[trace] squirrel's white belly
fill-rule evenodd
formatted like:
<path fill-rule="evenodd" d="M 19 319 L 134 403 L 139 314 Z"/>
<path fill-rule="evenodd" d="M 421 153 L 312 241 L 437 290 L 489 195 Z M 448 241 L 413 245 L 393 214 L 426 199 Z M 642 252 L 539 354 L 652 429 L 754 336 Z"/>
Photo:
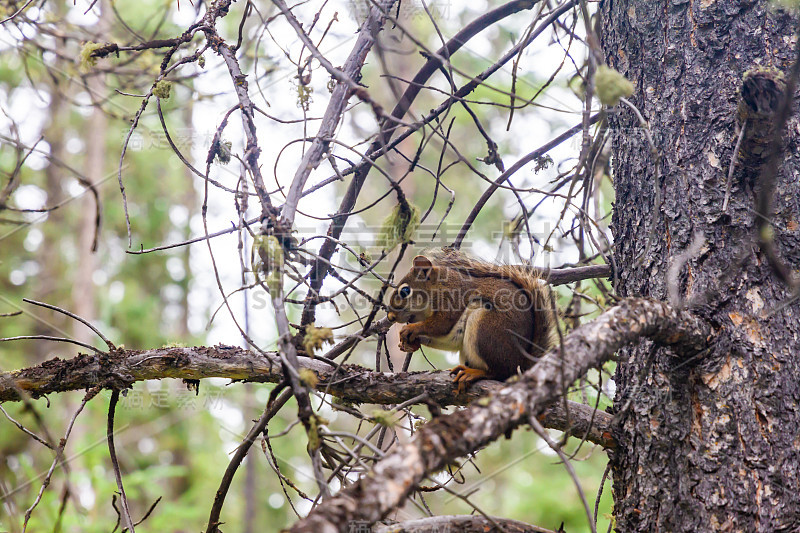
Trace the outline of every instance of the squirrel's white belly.
<path fill-rule="evenodd" d="M 433 348 L 448 351 L 459 351 L 459 363 L 471 368 L 488 369 L 486 365 L 476 352 L 476 336 L 475 326 L 480 315 L 486 312 L 480 301 L 475 301 L 469 305 L 459 318 L 448 334 L 436 337 L 430 337 L 426 344 Z"/>
<path fill-rule="evenodd" d="M 429 342 L 425 343 L 431 347 L 447 351 L 461 351 L 463 343 L 468 315 L 471 313 L 468 308 L 460 317 L 457 322 L 446 335 L 433 337 L 429 337 Z"/>

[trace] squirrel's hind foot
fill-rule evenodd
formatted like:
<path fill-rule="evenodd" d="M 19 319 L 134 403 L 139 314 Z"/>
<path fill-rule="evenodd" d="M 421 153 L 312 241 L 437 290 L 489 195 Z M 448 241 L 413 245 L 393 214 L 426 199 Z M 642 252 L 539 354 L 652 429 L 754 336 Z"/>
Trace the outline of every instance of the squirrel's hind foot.
<path fill-rule="evenodd" d="M 489 375 L 486 370 L 467 367 L 463 365 L 458 365 L 450 370 L 450 374 L 456 374 L 453 380 L 456 385 L 458 394 L 461 394 L 465 392 L 469 385 L 476 381 L 487 378 Z"/>

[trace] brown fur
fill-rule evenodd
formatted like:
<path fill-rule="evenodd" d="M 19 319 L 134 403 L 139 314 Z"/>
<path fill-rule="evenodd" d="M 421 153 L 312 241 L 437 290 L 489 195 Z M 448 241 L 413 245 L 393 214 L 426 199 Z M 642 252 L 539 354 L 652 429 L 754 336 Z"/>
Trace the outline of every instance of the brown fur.
<path fill-rule="evenodd" d="M 414 351 L 423 345 L 460 352 L 461 362 L 456 379 L 460 387 L 483 377 L 504 380 L 531 367 L 552 345 L 552 334 L 555 321 L 549 288 L 540 280 L 539 276 L 523 266 L 497 265 L 485 262 L 451 249 L 439 249 L 415 258 L 413 267 L 399 282 L 389 298 L 389 319 L 408 324 L 401 329 L 401 350 Z M 406 286 L 411 292 L 404 298 L 401 294 Z"/>

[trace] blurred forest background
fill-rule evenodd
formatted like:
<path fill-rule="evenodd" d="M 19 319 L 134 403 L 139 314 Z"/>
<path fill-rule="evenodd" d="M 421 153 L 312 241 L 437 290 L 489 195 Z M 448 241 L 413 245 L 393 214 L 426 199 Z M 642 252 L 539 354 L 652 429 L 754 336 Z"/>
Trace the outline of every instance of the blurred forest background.
<path fill-rule="evenodd" d="M 163 131 L 163 119 L 177 148 L 189 162 L 202 170 L 216 128 L 237 97 L 221 57 L 211 51 L 169 74 L 170 93 L 150 102 L 132 135 L 121 164 L 133 234 L 130 248 L 117 174 L 123 142 L 165 55 L 161 49 L 124 52 L 94 61 L 88 58 L 86 43 L 132 43 L 177 37 L 205 13 L 206 2 L 164 0 L 75 2 L 34 2 L 0 28 L 0 314 L 22 313 L 0 318 L 0 336 L 53 335 L 103 347 L 88 328 L 60 314 L 22 302 L 23 297 L 56 305 L 90 320 L 114 342 L 135 349 L 180 345 L 244 344 L 232 314 L 263 349 L 275 350 L 277 333 L 268 295 L 263 290 L 237 291 L 249 274 L 251 240 L 247 232 L 231 232 L 210 240 L 218 273 L 232 308 L 225 309 L 205 241 L 144 254 L 129 254 L 227 229 L 240 222 L 243 172 L 238 160 L 213 163 L 211 177 L 221 185 L 208 191 L 207 230 L 200 215 L 206 184 L 179 159 Z M 450 243 L 485 186 L 467 175 L 466 160 L 494 179 L 499 170 L 478 160 L 487 156 L 487 143 L 474 124 L 477 119 L 496 142 L 506 165 L 581 121 L 584 104 L 579 72 L 585 72 L 584 26 L 574 6 L 518 57 L 470 95 L 475 118 L 456 105 L 441 122 L 462 159 L 431 135 L 416 170 L 408 174 L 408 161 L 394 154 L 380 163 L 423 214 L 432 207 L 414 237 L 413 250 Z M 116 444 L 132 513 L 138 519 L 160 498 L 141 531 L 201 531 L 230 454 L 259 415 L 273 386 L 209 379 L 195 392 L 177 379 L 139 383 L 122 398 L 116 416 Z M 236 2 L 217 28 L 230 44 L 244 36 L 237 54 L 255 104 L 273 118 L 257 115 L 261 167 L 271 192 L 288 185 L 304 150 L 303 138 L 313 136 L 328 100 L 330 76 L 303 52 L 301 42 L 271 2 Z M 529 430 L 489 445 L 449 485 L 487 513 L 567 531 L 587 530 L 586 517 L 571 479 L 547 444 Z M 483 258 L 558 267 L 595 254 L 592 244 L 580 252 L 561 198 L 537 194 L 574 173 L 581 142 L 580 134 L 514 177 L 514 186 L 532 190 L 523 198 L 533 242 L 525 236 L 518 199 L 508 190 L 499 191 L 481 212 L 463 248 Z M 256 443 L 234 483 L 222 514 L 225 531 L 273 531 L 307 513 L 317 491 L 292 399 L 268 428 L 275 466 Z M 111 503 L 116 490 L 104 434 L 110 391 L 105 391 L 80 414 L 65 452 L 69 473 L 58 470 L 27 526 L 29 531 L 111 531 L 118 517 Z M 6 403 L 0 422 L 0 531 L 20 532 L 23 513 L 34 502 L 54 453 L 18 429 L 7 416 L 57 443 L 83 395 L 75 391 L 26 403 Z M 377 102 L 390 110 L 396 100 L 393 85 L 403 87 L 425 60 L 408 32 L 431 49 L 501 1 L 416 0 L 403 2 L 397 17 L 404 31 L 387 22 L 380 52 L 369 55 L 361 81 Z M 312 34 L 334 66 L 346 57 L 368 4 L 343 0 L 303 3 L 292 10 L 307 25 L 320 13 Z M 540 13 L 536 7 L 500 21 L 474 39 L 452 59 L 460 73 L 479 73 L 525 36 Z M 353 216 L 342 239 L 355 250 L 376 256 L 377 229 L 397 201 L 377 171 L 366 183 L 356 208 L 374 206 Z M 0 343 L 0 370 L 7 371 L 87 351 L 71 344 L 33 340 Z M 324 233 L 346 185 L 337 181 L 304 199 L 296 223 L 298 239 Z M 574 440 L 566 449 L 577 453 L 574 467 L 592 505 L 608 459 L 598 447 Z M 416 497 L 395 518 L 468 513 L 473 509 L 457 496 L 439 490 Z M 565 317 L 561 326 L 567 330 L 595 315 L 605 302 L 600 281 L 558 288 L 559 308 L 566 309 L 577 289 L 585 303 L 581 316 Z M 336 137 L 343 145 L 356 146 L 378 128 L 369 107 L 354 98 Z M 318 312 L 316 326 L 332 327 L 336 341 L 359 328 L 351 308 L 325 305 Z M 597 389 L 614 394 L 606 369 L 575 389 L 571 398 L 604 408 L 609 402 Z M 598 175 L 591 213 L 604 237 L 614 191 L 607 176 Z M 413 105 L 419 116 L 438 105 L 451 89 L 440 72 Z M 336 428 L 364 433 L 360 420 L 315 399 L 314 408 Z M 411 370 L 445 369 L 456 363 L 456 356 L 427 349 L 412 359 Z M 363 341 L 349 361 L 375 369 L 376 339 Z M 233 115 L 223 137 L 234 154 L 243 152 L 241 120 Z M 600 500 L 598 530 L 607 530 L 611 499 L 609 486 Z M 403 365 L 394 331 L 386 338 L 395 369 Z M 411 160 L 423 137 L 410 137 L 399 148 Z M 363 278 L 357 286 L 373 296 L 381 289 L 378 280 Z M 328 163 L 312 176 L 309 187 L 335 173 Z M 0 5 L 0 18 L 15 14 L 23 2 Z M 178 54 L 184 58 L 199 49 L 204 39 L 195 39 Z M 359 157 L 337 145 L 343 168 Z M 507 109 L 511 90 L 519 96 L 513 118 Z M 299 322 L 300 306 L 286 306 L 291 322 Z M 394 262 L 395 250 L 377 270 L 386 274 Z M 351 255 L 341 252 L 335 262 L 359 265 Z M 423 169 L 437 169 L 445 191 Z M 256 198 L 250 197 L 249 218 L 259 215 Z M 404 272 L 415 253 L 407 253 L 397 271 Z M 280 483 L 275 465 L 297 488 Z M 247 6 L 255 12 L 239 28 Z M 384 407 L 360 406 L 367 413 Z M 324 286 L 334 292 L 336 279 Z"/>

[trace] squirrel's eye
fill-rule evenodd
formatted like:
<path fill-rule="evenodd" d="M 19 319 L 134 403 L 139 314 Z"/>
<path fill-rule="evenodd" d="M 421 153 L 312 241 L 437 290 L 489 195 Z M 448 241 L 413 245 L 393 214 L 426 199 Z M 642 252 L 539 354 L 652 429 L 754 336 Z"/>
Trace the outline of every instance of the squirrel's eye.
<path fill-rule="evenodd" d="M 404 286 L 400 288 L 398 292 L 399 294 L 402 298 L 407 298 L 410 294 L 411 290 L 409 286 Z"/>

